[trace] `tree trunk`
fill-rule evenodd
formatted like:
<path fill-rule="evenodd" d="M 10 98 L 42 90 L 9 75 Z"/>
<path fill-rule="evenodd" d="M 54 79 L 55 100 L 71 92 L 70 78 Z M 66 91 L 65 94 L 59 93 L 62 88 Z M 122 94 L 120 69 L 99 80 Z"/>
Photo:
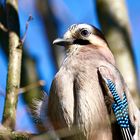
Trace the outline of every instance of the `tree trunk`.
<path fill-rule="evenodd" d="M 50 2 L 48 1 L 50 0 L 42 0 L 42 2 L 39 1 L 41 0 L 38 0 L 37 3 L 37 7 L 41 15 L 44 22 L 47 36 L 50 43 L 50 46 L 53 48 L 51 48 L 53 53 L 57 68 L 59 68 L 61 66 L 62 62 L 63 59 L 65 54 L 64 49 L 63 47 L 56 47 L 52 46 L 52 43 L 57 37 L 58 28 L 56 23 L 55 22 L 55 18 L 52 11 Z"/>

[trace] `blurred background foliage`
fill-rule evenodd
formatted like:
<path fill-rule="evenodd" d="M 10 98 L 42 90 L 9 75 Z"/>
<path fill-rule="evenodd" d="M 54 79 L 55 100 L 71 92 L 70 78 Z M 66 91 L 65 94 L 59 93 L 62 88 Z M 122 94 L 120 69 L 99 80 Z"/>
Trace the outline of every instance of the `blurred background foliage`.
<path fill-rule="evenodd" d="M 22 37 L 25 31 L 25 25 L 30 14 L 34 20 L 30 24 L 27 33 L 26 41 L 25 41 L 23 49 L 22 69 L 21 78 L 21 88 L 29 85 L 34 87 L 24 93 L 19 95 L 19 99 L 17 109 L 17 113 L 16 130 L 35 132 L 44 130 L 40 125 L 36 125 L 33 120 L 31 116 L 32 112 L 30 108 L 33 98 L 41 98 L 43 89 L 48 95 L 49 93 L 50 86 L 54 76 L 61 64 L 65 55 L 65 51 L 63 47 L 53 47 L 52 43 L 55 38 L 63 35 L 63 34 L 71 24 L 78 23 L 88 23 L 93 25 L 103 30 L 106 37 L 116 58 L 117 63 L 123 74 L 129 86 L 131 91 L 134 92 L 134 98 L 138 100 L 138 91 L 140 75 L 140 46 L 139 48 L 140 40 L 140 2 L 138 1 L 126 0 L 126 6 L 123 0 L 118 0 L 116 3 L 112 0 L 41 0 L 18 0 L 18 11 L 20 22 L 20 32 Z M 2 120 L 2 116 L 4 104 L 7 70 L 8 62 L 8 58 L 7 35 L 0 30 L 0 107 L 0 120 Z M 0 0 L 0 22 L 6 25 L 5 2 L 4 0 Z M 36 86 L 40 79 L 45 81 L 45 86 Z M 121 54 L 128 51 L 127 56 L 124 60 L 125 53 L 123 55 Z M 122 34 L 122 30 L 125 30 L 123 37 L 119 34 Z M 111 20 L 113 15 L 115 17 L 115 21 Z M 116 45 L 122 49 L 116 49 Z M 116 7 L 113 7 L 113 3 L 117 5 Z M 125 11 L 127 6 L 128 13 Z M 128 66 L 127 63 L 131 65 L 131 67 Z M 134 61 L 134 67 L 133 64 L 133 59 Z M 114 15 L 117 13 L 119 15 Z M 112 10 L 109 9 L 112 7 Z M 121 48 L 125 48 L 124 50 Z"/>

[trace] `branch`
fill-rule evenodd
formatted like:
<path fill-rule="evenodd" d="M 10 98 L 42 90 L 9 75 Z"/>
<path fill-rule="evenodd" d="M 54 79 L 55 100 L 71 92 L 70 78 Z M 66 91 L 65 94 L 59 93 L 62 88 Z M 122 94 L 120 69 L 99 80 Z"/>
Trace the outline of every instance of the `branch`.
<path fill-rule="evenodd" d="M 26 23 L 25 31 L 23 36 L 21 40 L 22 45 L 25 41 L 27 33 L 28 28 L 30 21 L 34 20 L 32 19 L 34 18 L 30 15 Z"/>
<path fill-rule="evenodd" d="M 49 41 L 51 46 L 52 44 L 52 42 L 55 41 L 53 40 L 57 38 L 57 34 L 58 30 L 57 23 L 55 22 L 55 18 L 53 13 L 51 5 L 49 0 L 42 0 L 42 2 L 41 2 L 38 0 L 37 3 L 37 7 L 41 16 L 42 16 L 42 18 L 45 24 L 46 33 Z M 53 47 L 51 48 L 54 56 L 57 68 L 59 68 L 61 65 L 63 59 L 65 55 L 64 49 L 63 47 L 59 48 L 61 47 L 57 48 L 59 47 Z"/>
<path fill-rule="evenodd" d="M 22 55 L 22 45 L 20 48 L 16 46 L 19 46 L 19 20 L 17 12 L 18 10 L 18 5 L 17 0 L 7 0 L 6 2 L 7 20 L 7 25 L 9 32 L 9 58 L 8 73 L 7 80 L 6 93 L 6 97 L 5 101 L 3 117 L 2 122 L 5 127 L 13 129 L 15 128 L 16 114 L 16 110 L 18 98 L 17 89 L 19 88 L 20 84 L 21 63 Z"/>
<path fill-rule="evenodd" d="M 42 83 L 38 83 L 40 86 L 38 85 L 31 84 L 33 86 L 30 86 L 30 84 L 31 83 L 37 83 L 39 81 L 37 73 L 35 67 L 36 61 L 31 58 L 26 50 L 23 48 L 24 49 L 23 52 L 22 72 L 21 73 L 21 86 L 26 88 L 17 88 L 18 90 L 16 91 L 17 93 L 22 92 L 28 92 L 23 94 L 23 97 L 25 101 L 29 107 L 29 109 L 32 104 L 32 100 L 40 98 L 39 99 L 43 96 L 43 95 L 41 91 L 41 87 L 39 87 L 44 85 Z M 4 32 L 1 28 L 0 30 L 0 34 L 1 42 L 0 41 L 3 50 L 8 60 L 9 48 L 8 37 L 9 30 L 7 29 L 8 31 L 8 32 Z M 24 34 L 22 38 L 20 39 L 19 40 L 19 45 L 17 42 L 17 48 L 22 49 L 22 45 L 25 41 L 26 36 L 29 25 L 29 23 L 32 19 L 32 16 L 29 16 L 28 20 L 27 20 Z M 4 24 L 6 20 L 6 10 L 0 8 L 0 16 L 3 17 L 2 24 L 7 28 L 7 24 Z M 44 129 L 43 124 L 38 124 L 34 122 L 34 123 L 37 128 L 39 132 L 44 132 L 45 128 Z M 10 31 L 13 30 L 12 27 Z M 12 22 L 14 21 L 16 20 L 12 20 Z M 16 32 L 17 34 L 19 33 L 17 32 Z M 29 86 L 25 86 L 28 85 L 29 85 Z M 32 108 L 31 111 L 32 113 Z M 15 11 L 14 13 L 16 13 Z M 13 17 L 12 15 L 11 17 Z M 16 27 L 15 25 L 14 27 Z M 16 31 L 15 29 L 14 31 Z M 13 24 L 14 26 L 14 23 Z"/>
<path fill-rule="evenodd" d="M 22 132 L 12 131 L 12 132 L 8 130 L 4 130 L 0 131 L 0 139 L 3 140 L 16 140 L 14 139 L 19 140 L 17 139 L 21 140 L 19 139 L 26 140 L 30 140 L 33 135 L 33 134 L 28 133 L 26 132 Z"/>
<path fill-rule="evenodd" d="M 44 80 L 40 80 L 34 83 L 32 83 L 24 87 L 18 89 L 18 94 L 27 92 L 33 89 L 41 86 L 45 86 L 45 81 Z"/>

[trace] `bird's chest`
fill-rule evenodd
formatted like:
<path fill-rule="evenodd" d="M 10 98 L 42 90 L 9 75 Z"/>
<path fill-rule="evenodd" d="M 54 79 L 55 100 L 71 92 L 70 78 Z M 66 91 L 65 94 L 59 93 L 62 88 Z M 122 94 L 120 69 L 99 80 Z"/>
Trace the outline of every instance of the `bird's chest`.
<path fill-rule="evenodd" d="M 97 72 L 98 67 L 102 65 L 107 65 L 105 61 L 100 60 L 95 57 L 91 59 L 91 57 L 89 58 L 82 57 L 80 58 L 71 60 L 67 60 L 68 64 L 70 64 L 71 65 L 67 65 L 67 69 L 73 73 L 74 77 L 74 89 L 73 87 L 74 95 L 74 114 L 73 112 L 74 120 L 73 125 L 78 127 L 79 129 L 83 131 L 84 135 L 86 136 L 86 140 L 91 139 L 89 140 L 96 139 L 98 140 L 98 136 L 100 140 L 101 140 L 105 137 L 109 140 L 111 140 L 111 131 L 109 117 L 103 94 L 99 80 Z"/>
<path fill-rule="evenodd" d="M 97 71 L 96 67 L 92 67 L 92 68 L 82 66 L 84 67 L 79 67 L 79 69 L 77 75 L 75 76 L 74 87 L 74 124 L 83 130 L 83 131 L 87 137 L 97 137 L 98 134 L 100 134 L 104 136 L 106 131 L 110 131 L 110 127 L 108 114 L 104 99 L 101 87 L 99 83 Z"/>

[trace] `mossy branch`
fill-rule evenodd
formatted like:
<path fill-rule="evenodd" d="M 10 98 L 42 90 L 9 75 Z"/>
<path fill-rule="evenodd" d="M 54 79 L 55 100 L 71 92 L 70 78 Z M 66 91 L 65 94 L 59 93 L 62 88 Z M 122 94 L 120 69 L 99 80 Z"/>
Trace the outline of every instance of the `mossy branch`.
<path fill-rule="evenodd" d="M 1 132 L 0 130 L 0 140 L 30 140 L 33 135 L 29 133 L 25 132 L 19 132 L 6 130 L 2 130 Z"/>

